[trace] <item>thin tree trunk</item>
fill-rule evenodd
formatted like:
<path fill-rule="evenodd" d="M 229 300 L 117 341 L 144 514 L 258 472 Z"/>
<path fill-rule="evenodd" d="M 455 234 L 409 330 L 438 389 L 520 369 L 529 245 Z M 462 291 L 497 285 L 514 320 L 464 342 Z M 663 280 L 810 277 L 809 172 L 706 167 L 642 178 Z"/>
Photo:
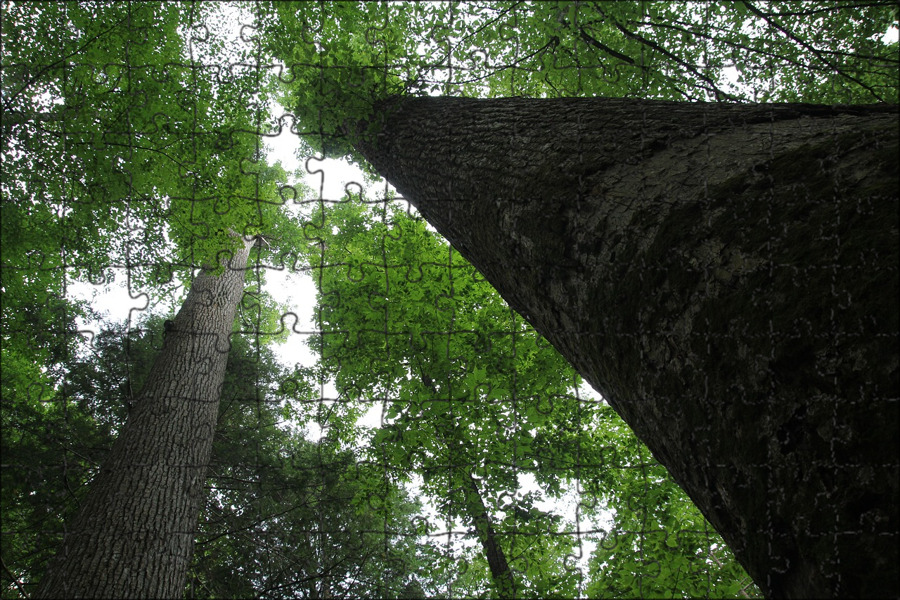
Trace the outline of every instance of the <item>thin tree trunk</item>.
<path fill-rule="evenodd" d="M 490 516 L 475 478 L 470 471 L 462 475 L 465 510 L 475 529 L 476 534 L 484 552 L 495 588 L 500 598 L 515 598 L 517 591 L 515 578 L 497 538 Z M 435 435 L 445 444 L 452 455 L 453 448 L 463 446 L 462 442 L 466 437 L 455 425 L 448 428 L 452 433 L 452 444 L 445 436 L 440 427 L 435 430 Z M 423 385 L 431 391 L 434 397 L 441 397 L 432 379 L 419 364 L 419 374 Z M 451 463 L 456 461 L 449 459 Z"/>
<path fill-rule="evenodd" d="M 41 598 L 175 598 L 183 595 L 204 488 L 205 474 L 210 457 L 235 312 L 243 291 L 246 265 L 252 241 L 247 241 L 235 251 L 224 272 L 218 278 L 205 270 L 195 279 L 183 305 L 173 322 L 167 322 L 164 344 L 126 424 L 91 487 L 77 516 L 68 528 L 62 546 L 34 596 Z"/>
<path fill-rule="evenodd" d="M 896 106 L 732 105 L 674 103 L 617 99 L 497 99 L 421 98 L 389 101 L 375 108 L 374 134 L 352 129 L 357 149 L 602 393 L 703 511 L 768 597 L 898 596 L 898 584 L 898 254 L 898 135 Z"/>
<path fill-rule="evenodd" d="M 486 557 L 493 581 L 500 598 L 516 598 L 516 593 L 515 579 L 502 548 L 499 543 L 488 512 L 475 479 L 470 473 L 464 476 L 466 509 L 469 517 L 472 521 Z"/>

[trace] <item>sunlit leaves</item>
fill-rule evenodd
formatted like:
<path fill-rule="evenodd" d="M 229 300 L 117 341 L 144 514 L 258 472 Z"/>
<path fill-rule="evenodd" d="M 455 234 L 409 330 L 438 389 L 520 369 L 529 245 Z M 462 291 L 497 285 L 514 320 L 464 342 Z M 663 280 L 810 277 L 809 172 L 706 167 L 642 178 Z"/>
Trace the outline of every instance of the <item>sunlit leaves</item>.
<path fill-rule="evenodd" d="M 474 525 L 480 517 L 465 492 L 470 475 L 479 477 L 480 496 L 490 514 L 500 509 L 497 499 L 517 497 L 518 473 L 535 469 L 542 460 L 534 456 L 533 430 L 542 431 L 545 446 L 559 451 L 571 438 L 558 436 L 558 410 L 590 424 L 593 410 L 573 408 L 577 402 L 572 392 L 577 379 L 560 356 L 516 315 L 478 273 L 425 226 L 423 221 L 394 206 L 372 206 L 352 201 L 325 207 L 311 216 L 309 264 L 317 269 L 321 338 L 314 343 L 325 368 L 335 379 L 339 394 L 348 401 L 378 399 L 387 403 L 383 427 L 375 431 L 369 443 L 372 459 L 387 471 L 406 479 L 411 470 L 422 475 L 422 489 L 430 495 L 444 516 Z M 548 492 L 561 493 L 561 480 L 574 477 L 575 458 L 562 467 L 539 476 Z M 512 535 L 506 542 L 517 566 L 542 559 L 543 545 L 529 546 L 529 559 Z M 568 549 L 573 538 L 563 536 L 556 542 Z"/>
<path fill-rule="evenodd" d="M 270 168 L 260 164 L 264 152 L 259 134 L 268 132 L 267 71 L 246 61 L 246 52 L 233 54 L 235 64 L 222 63 L 221 43 L 203 22 L 215 9 L 213 5 L 165 3 L 116 4 L 75 2 L 39 5 L 31 3 L 10 4 L 4 22 L 4 92 L 4 194 L 14 194 L 23 203 L 46 203 L 58 214 L 62 236 L 55 237 L 46 254 L 59 254 L 53 247 L 62 242 L 76 276 L 114 264 L 129 264 L 131 282 L 153 281 L 159 263 L 195 267 L 217 264 L 218 253 L 236 243 L 231 233 L 255 233 L 273 225 L 279 219 L 278 188 L 285 178 L 275 181 Z M 190 279 L 190 270 L 181 270 L 181 277 Z M 16 115 L 15 123 L 6 120 L 7 113 Z"/>
<path fill-rule="evenodd" d="M 376 466 L 404 481 L 420 475 L 420 489 L 429 496 L 444 520 L 466 523 L 477 546 L 478 507 L 467 487 L 469 476 L 477 478 L 480 498 L 494 522 L 494 528 L 525 596 L 571 595 L 589 580 L 576 577 L 579 568 L 568 555 L 577 553 L 574 525 L 535 506 L 536 496 L 521 492 L 520 476 L 528 472 L 546 496 L 562 498 L 577 481 L 583 518 L 614 519 L 608 537 L 581 535 L 581 540 L 601 542 L 595 555 L 587 561 L 593 595 L 675 594 L 728 593 L 743 586 L 744 575 L 700 514 L 611 408 L 598 399 L 581 397 L 576 391 L 577 378 L 555 352 L 514 313 L 472 267 L 427 228 L 424 222 L 395 205 L 347 199 L 339 204 L 324 204 L 308 218 L 306 261 L 316 274 L 320 336 L 314 342 L 323 376 L 334 378 L 343 412 L 355 404 L 384 403 L 383 425 L 369 434 L 367 452 Z M 346 417 L 334 411 L 328 424 L 333 429 L 347 428 Z M 712 547 L 718 548 L 715 564 L 708 558 Z"/>

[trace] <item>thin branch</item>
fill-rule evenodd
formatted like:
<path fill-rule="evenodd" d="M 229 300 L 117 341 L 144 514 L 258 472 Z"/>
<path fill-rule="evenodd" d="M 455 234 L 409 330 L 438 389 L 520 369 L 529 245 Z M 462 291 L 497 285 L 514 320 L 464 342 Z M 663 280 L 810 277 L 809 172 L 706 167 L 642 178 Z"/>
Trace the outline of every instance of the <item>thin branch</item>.
<path fill-rule="evenodd" d="M 636 65 L 634 59 L 615 50 L 603 44 L 590 35 L 581 27 L 579 30 L 581 39 L 587 43 L 614 57 L 619 59 L 632 65 Z"/>
<path fill-rule="evenodd" d="M 634 59 L 607 46 L 589 34 L 585 30 L 584 25 L 579 28 L 580 36 L 585 43 L 595 47 L 602 51 L 631 65 L 639 68 L 645 71 L 649 68 L 644 65 L 638 65 Z M 668 82 L 674 91 L 690 101 L 696 98 L 680 88 L 676 79 L 660 71 L 658 75 Z M 559 90 L 556 89 L 549 80 L 545 81 L 549 85 L 559 94 Z M 571 30 L 573 29 L 571 24 L 564 22 L 564 26 Z M 568 49 L 562 48 L 570 57 L 574 56 Z M 584 24 L 586 25 L 594 23 L 592 20 Z M 605 65 L 599 65 L 606 71 Z"/>
<path fill-rule="evenodd" d="M 817 8 L 801 11 L 787 11 L 781 12 L 777 11 L 767 12 L 763 13 L 769 16 L 809 16 L 825 12 L 831 12 L 839 10 L 874 7 L 893 7 L 897 4 L 893 0 L 889 0 L 884 2 L 874 2 L 850 4 L 843 4 L 835 6 L 830 6 L 823 8 Z"/>
<path fill-rule="evenodd" d="M 467 34 L 460 38 L 459 44 L 461 44 L 471 37 L 479 33 L 501 19 L 506 14 L 515 10 L 523 3 L 519 1 L 498 12 L 494 18 L 490 19 L 477 29 Z"/>
<path fill-rule="evenodd" d="M 678 19 L 674 19 L 665 22 L 648 19 L 639 21 L 627 21 L 628 25 L 649 26 L 655 28 L 667 28 L 686 33 L 752 52 L 779 59 L 794 65 L 826 71 L 824 67 L 813 67 L 791 60 L 776 52 L 743 45 L 732 40 L 727 37 L 734 32 L 730 29 L 711 24 L 705 24 L 703 28 L 725 33 L 720 37 L 704 33 L 693 29 L 694 23 Z M 818 50 L 822 53 L 864 60 L 880 60 L 900 64 L 900 59 L 895 59 L 887 55 L 878 56 L 838 50 Z"/>
<path fill-rule="evenodd" d="M 738 42 L 731 40 L 726 37 L 719 37 L 694 30 L 689 28 L 690 24 L 682 21 L 662 22 L 649 20 L 640 24 L 657 28 L 663 28 L 686 33 L 718 43 L 724 44 L 734 48 L 780 60 L 783 62 L 797 67 L 824 72 L 829 72 L 828 68 L 815 65 L 810 65 L 802 63 L 784 56 L 776 52 L 744 45 Z M 852 55 L 861 58 L 870 58 L 874 59 L 882 57 L 871 57 L 860 55 Z M 684 24 L 689 27 L 682 27 L 676 24 Z"/>
<path fill-rule="evenodd" d="M 594 8 L 604 19 L 609 21 L 621 32 L 628 38 L 632 39 L 659 52 L 671 60 L 682 66 L 699 79 L 707 83 L 709 90 L 715 94 L 717 101 L 721 98 L 737 102 L 742 100 L 738 97 L 733 95 L 719 88 L 717 84 L 708 76 L 702 73 L 694 66 L 664 48 L 657 43 L 638 34 L 633 32 L 624 26 L 615 19 L 608 16 L 600 7 L 595 4 Z"/>
<path fill-rule="evenodd" d="M 8 127 L 33 122 L 51 122 L 60 121 L 65 119 L 65 115 L 61 113 L 39 112 L 28 114 L 21 111 L 4 111 L 2 115 L 2 127 Z"/>
<path fill-rule="evenodd" d="M 3 569 L 7 574 L 15 585 L 21 595 L 25 598 L 29 598 L 29 595 L 24 589 L 18 580 L 18 579 L 10 570 L 2 559 L 0 557 L 0 563 Z"/>
<path fill-rule="evenodd" d="M 715 94 L 718 100 L 720 96 L 733 101 L 740 101 L 738 97 L 731 94 L 720 89 L 716 84 L 709 76 L 702 73 L 694 66 L 667 50 L 655 42 L 633 32 L 616 22 L 615 25 L 625 36 L 635 40 L 657 51 L 684 67 L 694 75 L 707 83 Z"/>
<path fill-rule="evenodd" d="M 750 11 L 765 21 L 770 25 L 779 31 L 791 40 L 813 53 L 818 59 L 832 69 L 838 74 L 856 83 L 868 91 L 880 102 L 884 102 L 883 98 L 876 93 L 874 89 L 851 75 L 846 73 L 837 66 L 833 64 L 817 49 L 800 38 L 795 35 L 777 21 L 758 9 L 748 0 L 743 3 Z"/>

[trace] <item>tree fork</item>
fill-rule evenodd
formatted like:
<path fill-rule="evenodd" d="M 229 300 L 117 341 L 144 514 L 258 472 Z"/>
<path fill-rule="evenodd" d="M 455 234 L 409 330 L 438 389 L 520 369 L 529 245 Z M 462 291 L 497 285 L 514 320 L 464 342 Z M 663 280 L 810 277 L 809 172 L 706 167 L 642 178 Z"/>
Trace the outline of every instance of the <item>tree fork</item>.
<path fill-rule="evenodd" d="M 132 410 L 73 522 L 68 526 L 63 544 L 37 589 L 36 598 L 175 598 L 183 595 L 204 488 L 205 476 L 211 452 L 234 317 L 243 292 L 247 260 L 254 240 L 246 241 L 223 260 L 224 272 L 217 277 L 206 269 L 193 281 L 186 300 L 173 321 L 167 323 L 163 347 Z"/>
<path fill-rule="evenodd" d="M 898 316 L 898 106 L 739 105 L 605 99 L 530 99 L 394 98 L 377 106 L 372 120 L 346 129 L 358 151 L 522 313 L 614 407 L 701 509 L 768 597 L 896 596 L 898 592 Z"/>

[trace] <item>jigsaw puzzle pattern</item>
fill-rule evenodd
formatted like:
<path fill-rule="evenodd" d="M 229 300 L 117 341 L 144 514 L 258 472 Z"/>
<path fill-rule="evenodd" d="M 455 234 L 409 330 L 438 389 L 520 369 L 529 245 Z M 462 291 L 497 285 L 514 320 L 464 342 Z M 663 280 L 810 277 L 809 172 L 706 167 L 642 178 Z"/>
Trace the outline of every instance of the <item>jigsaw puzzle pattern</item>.
<path fill-rule="evenodd" d="M 758 593 L 717 534 L 611 408 L 387 182 L 324 156 L 342 151 L 329 94 L 366 103 L 376 81 L 433 94 L 472 94 L 486 68 L 504 74 L 489 86 L 509 85 L 506 95 L 581 95 L 585 86 L 602 93 L 635 76 L 635 58 L 607 48 L 617 60 L 598 61 L 597 40 L 567 49 L 559 38 L 527 35 L 527 10 L 510 7 L 481 29 L 458 21 L 434 22 L 417 43 L 431 59 L 412 72 L 397 54 L 396 6 L 359 8 L 371 20 L 362 26 L 326 3 L 285 34 L 300 60 L 275 62 L 264 25 L 277 11 L 229 6 L 206 21 L 177 5 L 123 9 L 98 7 L 92 24 L 89 11 L 9 9 L 26 38 L 64 18 L 88 32 L 42 56 L 13 44 L 4 62 L 3 320 L 4 338 L 4 505 L 15 506 L 4 526 L 5 594 L 28 593 L 66 533 L 62 522 L 74 511 L 137 402 L 153 363 L 182 323 L 178 313 L 196 279 L 238 253 L 239 237 L 252 244 L 232 334 L 216 343 L 228 356 L 188 595 L 422 597 L 486 597 L 493 586 L 518 597 Z M 340 34 L 354 51 L 373 57 L 368 69 L 350 69 L 333 43 Z M 307 106 L 274 106 L 275 89 L 291 100 L 309 93 Z M 203 364 L 183 376 L 201 378 L 213 368 Z M 208 295 L 203 306 L 216 307 L 224 298 Z M 339 91 L 324 84 L 337 71 Z M 573 18 L 562 4 L 558 22 Z"/>

